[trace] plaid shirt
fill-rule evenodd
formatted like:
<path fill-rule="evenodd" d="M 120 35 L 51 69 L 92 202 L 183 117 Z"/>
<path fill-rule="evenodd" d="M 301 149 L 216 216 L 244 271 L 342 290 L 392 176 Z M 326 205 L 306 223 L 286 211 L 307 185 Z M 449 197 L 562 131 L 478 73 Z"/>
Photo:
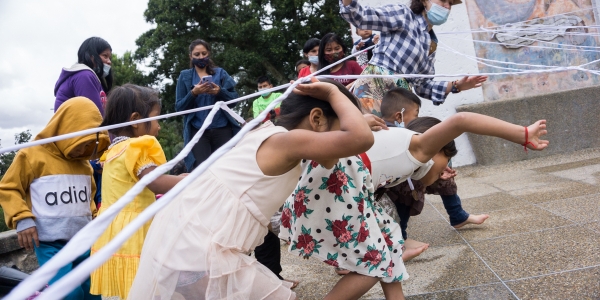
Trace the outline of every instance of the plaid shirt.
<path fill-rule="evenodd" d="M 434 64 L 435 60 L 435 52 L 429 55 L 431 37 L 427 30 L 427 22 L 423 16 L 414 14 L 407 6 L 400 4 L 392 4 L 376 8 L 364 7 L 358 4 L 356 0 L 352 0 L 351 4 L 345 7 L 340 0 L 340 13 L 343 18 L 357 28 L 381 31 L 380 41 L 377 47 L 373 49 L 373 55 L 370 64 L 382 67 L 400 74 L 424 74 L 431 75 L 435 74 Z M 435 105 L 442 104 L 447 96 L 446 89 L 449 83 L 448 81 L 435 81 L 430 78 L 405 78 L 412 85 L 416 93 L 421 97 L 432 100 Z"/>

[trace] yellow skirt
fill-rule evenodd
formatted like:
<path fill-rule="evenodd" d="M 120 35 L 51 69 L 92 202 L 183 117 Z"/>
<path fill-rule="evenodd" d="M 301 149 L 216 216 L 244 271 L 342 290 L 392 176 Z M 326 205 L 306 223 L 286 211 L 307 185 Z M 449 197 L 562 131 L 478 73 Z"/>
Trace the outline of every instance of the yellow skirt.
<path fill-rule="evenodd" d="M 136 274 L 139 264 L 143 243 L 151 223 L 151 221 L 149 221 L 125 242 L 121 248 L 107 261 L 99 268 L 94 271 L 91 275 L 91 284 L 90 293 L 96 295 L 101 295 L 107 297 L 119 297 L 122 299 L 126 299 Z M 109 242 L 128 224 L 140 214 L 137 212 L 133 212 L 122 211 L 115 218 L 106 230 L 100 237 L 93 246 L 91 251 L 92 256 Z M 103 206 L 98 214 L 102 214 Z"/>

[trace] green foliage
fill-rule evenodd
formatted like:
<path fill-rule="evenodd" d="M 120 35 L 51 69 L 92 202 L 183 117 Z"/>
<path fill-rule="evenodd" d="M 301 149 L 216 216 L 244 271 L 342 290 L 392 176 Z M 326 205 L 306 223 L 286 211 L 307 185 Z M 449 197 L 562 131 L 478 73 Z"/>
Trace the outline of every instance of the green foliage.
<path fill-rule="evenodd" d="M 161 145 L 166 156 L 167 160 L 170 160 L 178 154 L 184 146 L 183 143 L 183 138 L 181 129 L 183 125 L 179 122 L 171 120 L 172 121 L 160 121 L 161 129 L 159 133 L 158 140 Z"/>
<path fill-rule="evenodd" d="M 10 166 L 17 152 L 15 151 L 0 154 L 0 180 L 2 178 Z M 15 139 L 15 144 L 23 144 L 29 142 L 32 136 L 30 130 L 27 130 L 20 133 L 14 135 Z"/>
<path fill-rule="evenodd" d="M 144 73 L 140 70 L 139 70 L 131 52 L 127 50 L 121 58 L 117 54 L 113 53 L 111 59 L 113 74 L 114 81 L 113 82 L 113 86 L 120 86 L 127 83 L 130 83 L 142 86 L 146 86 L 151 85 L 152 81 L 150 77 L 144 75 Z"/>
<path fill-rule="evenodd" d="M 350 44 L 349 26 L 338 14 L 338 1 L 312 0 L 185 0 L 178 1 L 160 0 L 150 0 L 145 15 L 146 21 L 157 26 L 138 37 L 136 42 L 139 47 L 134 55 L 137 60 L 149 59 L 150 65 L 156 69 L 149 75 L 155 83 L 168 82 L 163 87 L 163 114 L 174 111 L 176 81 L 181 70 L 189 68 L 189 45 L 192 40 L 202 38 L 213 46 L 212 59 L 234 77 L 238 83 L 237 87 L 239 94 L 244 95 L 256 91 L 256 77 L 267 74 L 272 78 L 275 84 L 284 84 L 295 77 L 294 63 L 301 58 L 301 51 L 305 41 L 312 37 L 319 38 L 329 32 L 337 32 Z M 243 117 L 251 116 L 251 101 L 238 104 L 237 110 L 241 112 Z"/>

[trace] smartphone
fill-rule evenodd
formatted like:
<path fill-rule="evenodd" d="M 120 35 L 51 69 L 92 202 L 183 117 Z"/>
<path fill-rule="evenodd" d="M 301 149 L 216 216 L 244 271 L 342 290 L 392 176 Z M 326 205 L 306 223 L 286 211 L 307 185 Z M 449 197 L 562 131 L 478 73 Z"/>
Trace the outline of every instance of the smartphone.
<path fill-rule="evenodd" d="M 200 83 L 201 84 L 203 84 L 209 82 L 209 83 L 213 83 L 213 79 L 211 75 L 207 75 L 209 76 L 205 76 L 201 78 Z"/>

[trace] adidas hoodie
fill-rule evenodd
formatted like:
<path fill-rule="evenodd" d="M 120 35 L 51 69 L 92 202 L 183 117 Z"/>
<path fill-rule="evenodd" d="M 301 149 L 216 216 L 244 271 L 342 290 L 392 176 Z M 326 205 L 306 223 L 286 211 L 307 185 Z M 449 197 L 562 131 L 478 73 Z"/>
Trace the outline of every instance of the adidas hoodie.
<path fill-rule="evenodd" d="M 108 147 L 109 141 L 107 132 L 101 132 L 98 136 L 94 134 L 82 136 L 18 150 L 13 162 L 0 182 L 0 204 L 3 208 L 7 225 L 20 231 L 35 226 L 40 241 L 48 242 L 71 239 L 80 229 L 90 222 L 95 211 L 93 197 L 96 188 L 92 177 L 93 171 L 88 160 L 93 153 L 97 139 L 99 155 Z M 46 126 L 34 139 L 37 140 L 97 127 L 102 123 L 102 117 L 96 105 L 88 98 L 77 97 L 65 102 L 57 111 Z M 81 149 L 80 145 L 87 145 L 84 152 L 77 157 L 72 157 Z"/>

